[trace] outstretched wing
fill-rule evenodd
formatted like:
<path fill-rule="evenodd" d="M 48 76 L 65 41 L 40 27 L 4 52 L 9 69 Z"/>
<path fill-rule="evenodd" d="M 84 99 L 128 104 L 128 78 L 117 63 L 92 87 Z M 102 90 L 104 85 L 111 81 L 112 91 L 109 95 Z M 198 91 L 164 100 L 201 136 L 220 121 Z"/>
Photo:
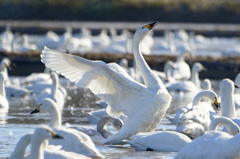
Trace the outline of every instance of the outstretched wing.
<path fill-rule="evenodd" d="M 85 59 L 80 57 L 58 52 L 45 47 L 45 48 L 42 52 L 42 61 L 47 67 L 52 69 L 64 76 L 72 82 L 73 82 L 80 87 L 88 88 L 95 94 L 102 99 L 108 103 L 111 107 L 112 112 L 122 112 L 127 115 L 127 114 L 131 114 L 131 109 L 125 108 L 131 106 L 131 101 L 126 100 L 126 96 L 129 99 L 136 100 L 136 96 L 134 99 L 134 95 L 141 93 L 146 90 L 144 86 L 136 82 L 122 69 L 118 65 L 114 64 L 107 64 L 101 61 L 93 61 Z"/>

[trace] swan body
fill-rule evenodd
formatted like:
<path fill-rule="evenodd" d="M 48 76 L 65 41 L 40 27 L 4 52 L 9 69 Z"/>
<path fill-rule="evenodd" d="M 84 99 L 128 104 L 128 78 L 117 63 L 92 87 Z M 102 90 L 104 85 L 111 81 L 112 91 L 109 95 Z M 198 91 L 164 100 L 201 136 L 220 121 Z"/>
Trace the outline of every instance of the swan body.
<path fill-rule="evenodd" d="M 62 127 L 61 124 L 61 114 L 59 109 L 55 102 L 51 99 L 47 98 L 42 100 L 41 104 L 33 111 L 30 113 L 32 114 L 40 112 L 48 112 L 50 115 L 50 126 L 59 134 L 63 136 L 64 136 L 65 140 L 60 141 L 51 141 L 50 144 L 57 145 L 61 145 L 63 150 L 68 151 L 74 152 L 82 154 L 89 156 L 95 156 L 102 157 L 102 156 L 98 151 L 89 136 L 85 134 L 74 129 L 66 128 Z"/>
<path fill-rule="evenodd" d="M 177 124 L 176 131 L 183 133 L 187 135 L 192 138 L 195 138 L 205 133 L 208 129 L 209 124 L 211 123 L 210 112 L 214 112 L 214 109 L 213 109 L 211 104 L 205 102 L 201 102 L 202 98 L 206 98 L 209 100 L 217 106 L 218 106 L 217 97 L 216 93 L 212 91 L 201 91 L 195 96 L 193 101 L 192 104 L 192 108 L 187 110 L 186 112 L 181 112 L 180 110 L 176 116 Z"/>
<path fill-rule="evenodd" d="M 125 141 L 132 146 L 135 150 L 140 151 L 144 151 L 149 150 L 156 151 L 173 152 L 177 152 L 184 146 L 191 142 L 191 139 L 187 136 L 181 133 L 180 133 L 173 131 L 166 131 L 160 132 L 154 131 L 156 132 L 141 133 L 131 137 L 130 140 Z"/>
<path fill-rule="evenodd" d="M 145 85 L 139 83 L 135 81 L 118 65 L 113 63 L 107 64 L 101 61 L 93 61 L 78 57 L 61 53 L 45 48 L 42 53 L 42 61 L 45 65 L 61 74 L 79 86 L 89 88 L 94 93 L 108 103 L 107 112 L 111 115 L 119 115 L 123 113 L 128 117 L 122 128 L 114 135 L 107 139 L 105 143 L 117 144 L 122 143 L 122 140 L 140 132 L 146 132 L 155 130 L 158 125 L 161 121 L 167 110 L 171 101 L 171 97 L 162 82 L 151 70 L 145 61 L 139 49 L 139 45 L 144 38 L 157 23 L 155 22 L 150 24 L 144 25 L 138 28 L 133 38 L 133 50 L 136 63 L 144 79 Z"/>
<path fill-rule="evenodd" d="M 227 118 L 217 118 L 211 122 L 209 129 L 212 130 L 206 134 L 203 135 L 192 141 L 192 142 L 185 146 L 180 150 L 175 158 L 178 159 L 193 159 L 191 158 L 198 159 L 203 159 L 201 158 L 208 159 L 216 158 L 220 159 L 231 158 L 231 159 L 240 157 L 240 152 L 239 154 L 240 149 L 239 144 L 240 140 L 239 127 Z M 224 123 L 230 130 L 231 128 L 230 133 L 214 131 L 216 128 L 218 124 L 222 124 Z M 232 137 L 231 133 L 237 135 L 233 136 Z"/>

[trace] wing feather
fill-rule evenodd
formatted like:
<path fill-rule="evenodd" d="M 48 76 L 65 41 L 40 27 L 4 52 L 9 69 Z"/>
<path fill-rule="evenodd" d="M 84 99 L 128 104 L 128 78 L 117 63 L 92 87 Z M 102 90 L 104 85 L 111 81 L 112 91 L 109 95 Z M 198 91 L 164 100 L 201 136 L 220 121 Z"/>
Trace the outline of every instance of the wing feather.
<path fill-rule="evenodd" d="M 42 58 L 42 62 L 48 67 L 63 75 L 72 82 L 73 82 L 80 87 L 88 88 L 95 94 L 102 99 L 108 103 L 111 107 L 112 112 L 121 112 L 121 110 L 125 110 L 122 112 L 126 114 L 131 114 L 131 109 L 125 109 L 125 107 L 129 107 L 132 104 L 130 100 L 125 100 L 127 93 L 129 99 L 131 99 L 131 96 L 134 96 L 133 99 L 136 99 L 135 95 L 141 92 L 141 96 L 146 91 L 146 87 L 136 82 L 124 71 L 118 65 L 114 64 L 107 64 L 101 61 L 93 61 L 85 59 L 80 57 L 51 50 L 45 47 L 43 51 L 41 56 Z"/>

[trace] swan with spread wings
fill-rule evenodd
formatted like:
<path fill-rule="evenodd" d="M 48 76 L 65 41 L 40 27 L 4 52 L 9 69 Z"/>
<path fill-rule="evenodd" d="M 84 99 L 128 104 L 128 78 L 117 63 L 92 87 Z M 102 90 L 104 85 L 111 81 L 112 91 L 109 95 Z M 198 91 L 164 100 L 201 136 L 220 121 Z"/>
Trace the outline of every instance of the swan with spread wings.
<path fill-rule="evenodd" d="M 122 140 L 127 138 L 140 132 L 147 132 L 154 131 L 161 121 L 165 114 L 169 106 L 171 99 L 171 97 L 160 79 L 152 71 L 144 59 L 143 55 L 141 54 L 140 43 L 158 22 L 155 22 L 143 25 L 136 30 L 133 39 L 133 51 L 135 60 L 138 68 L 144 80 L 144 85 L 135 81 L 133 78 L 128 75 L 126 71 L 122 69 L 122 67 L 114 63 L 107 64 L 102 61 L 98 61 L 88 60 L 80 57 L 58 52 L 45 47 L 41 55 L 42 61 L 47 67 L 52 69 L 59 73 L 80 87 L 88 88 L 95 94 L 108 104 L 107 112 L 112 115 L 117 115 L 124 114 L 128 117 L 123 126 L 118 132 L 106 140 L 104 144 L 118 144 L 122 143 Z"/>

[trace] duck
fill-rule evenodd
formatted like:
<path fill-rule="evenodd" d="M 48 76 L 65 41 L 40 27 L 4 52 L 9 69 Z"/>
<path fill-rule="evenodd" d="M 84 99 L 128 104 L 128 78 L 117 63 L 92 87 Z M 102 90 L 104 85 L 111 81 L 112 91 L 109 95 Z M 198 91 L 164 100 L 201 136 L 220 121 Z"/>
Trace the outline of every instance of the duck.
<path fill-rule="evenodd" d="M 153 73 L 141 54 L 141 50 L 139 46 L 144 37 L 156 26 L 158 22 L 154 22 L 140 26 L 136 31 L 133 37 L 133 51 L 135 60 L 138 68 L 143 77 L 145 85 L 138 83 L 123 70 L 122 67 L 114 63 L 107 64 L 102 61 L 92 61 L 80 57 L 58 52 L 45 47 L 41 55 L 41 60 L 45 65 L 45 66 L 54 70 L 73 82 L 80 87 L 89 88 L 91 91 L 108 104 L 107 113 L 111 115 L 118 115 L 123 114 L 127 116 L 127 119 L 121 129 L 117 133 L 105 140 L 104 144 L 123 144 L 122 140 L 141 132 L 150 132 L 155 130 L 163 118 L 170 104 L 171 97 L 161 80 Z"/>
<path fill-rule="evenodd" d="M 64 139 L 63 137 L 57 134 L 49 127 L 45 125 L 42 125 L 35 130 L 34 133 L 29 133 L 21 137 L 16 146 L 14 150 L 11 154 L 9 158 L 10 159 L 17 159 L 15 158 L 22 159 L 47 159 L 54 158 L 71 159 L 75 159 L 79 158 L 88 159 L 89 157 L 75 153 L 63 151 L 64 150 L 53 149 L 49 149 L 47 146 L 46 140 L 54 139 L 55 140 L 60 140 Z M 25 152 L 27 147 L 31 142 L 31 150 L 29 154 Z"/>
<path fill-rule="evenodd" d="M 186 145 L 192 141 L 189 137 L 184 134 L 174 131 L 153 131 L 155 132 L 140 133 L 129 138 L 131 139 L 125 142 L 129 144 L 136 150 L 139 151 L 153 151 L 172 152 L 178 152 L 182 147 Z"/>
<path fill-rule="evenodd" d="M 207 103 L 209 102 L 200 101 L 204 98 L 206 98 L 213 103 L 215 107 L 219 108 L 219 104 L 217 99 L 217 95 L 215 92 L 206 90 L 200 92 L 195 96 L 191 105 L 192 106 L 187 105 L 186 107 L 179 109 L 175 116 L 175 121 L 177 121 L 176 130 L 177 131 L 185 134 L 191 138 L 193 139 L 198 137 L 202 135 L 207 131 L 212 117 L 212 119 L 217 116 L 217 115 L 211 104 Z"/>
<path fill-rule="evenodd" d="M 219 158 L 217 159 L 234 158 L 240 158 L 240 153 L 239 155 L 240 148 L 238 143 L 240 142 L 240 136 L 239 132 L 238 134 L 234 136 L 226 132 L 218 131 L 211 131 L 194 140 L 190 143 L 185 146 L 181 149 L 180 150 L 176 156 L 175 159 L 183 159 L 181 158 L 188 159 L 193 159 L 191 158 L 198 159 L 202 159 L 202 158 L 206 159 Z M 216 119 L 214 120 L 218 120 L 220 119 Z M 211 123 L 210 126 L 211 128 Z"/>
<path fill-rule="evenodd" d="M 61 145 L 63 150 L 82 154 L 93 157 L 103 157 L 96 148 L 90 137 L 84 133 L 81 132 L 74 129 L 62 127 L 61 113 L 57 105 L 53 100 L 49 98 L 44 98 L 46 99 L 43 99 L 40 105 L 29 114 L 33 114 L 41 112 L 48 112 L 50 116 L 50 122 L 49 126 L 54 129 L 54 131 L 63 136 L 64 136 L 65 140 L 59 141 L 50 141 L 49 144 L 52 145 Z"/>

